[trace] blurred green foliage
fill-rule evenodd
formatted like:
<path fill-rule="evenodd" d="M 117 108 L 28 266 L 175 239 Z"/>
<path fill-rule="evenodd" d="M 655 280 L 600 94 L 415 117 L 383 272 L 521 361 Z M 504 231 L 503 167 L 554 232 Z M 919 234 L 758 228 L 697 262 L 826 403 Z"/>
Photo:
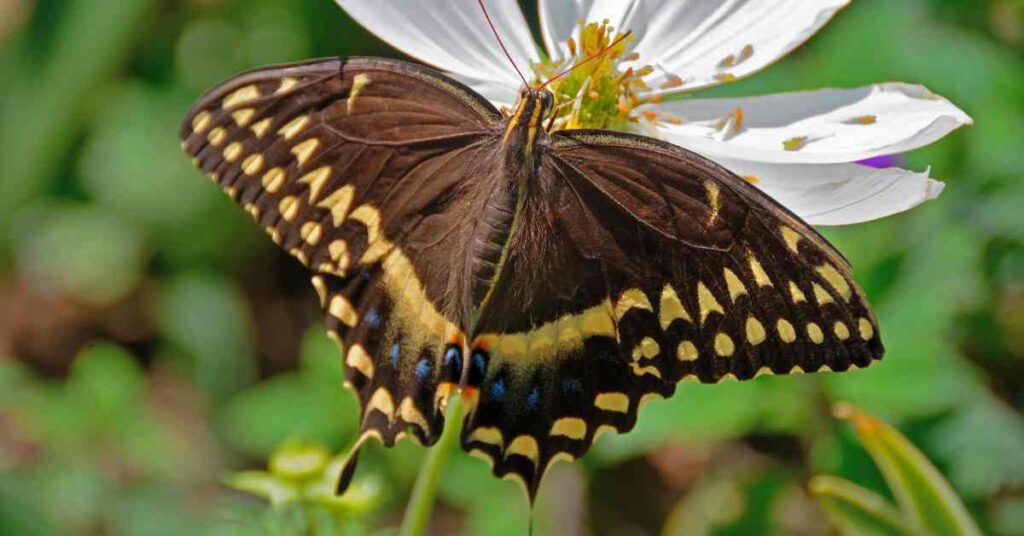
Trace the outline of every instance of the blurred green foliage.
<path fill-rule="evenodd" d="M 878 535 L 909 536 L 932 534 L 938 536 L 980 536 L 979 530 L 948 482 L 920 451 L 895 429 L 883 422 L 845 403 L 835 405 L 834 411 L 837 417 L 852 421 L 859 439 L 879 469 L 896 501 L 895 506 L 873 492 L 843 479 L 827 476 L 816 476 L 809 482 L 809 489 L 819 500 L 829 517 L 844 536 Z"/>
<path fill-rule="evenodd" d="M 191 168 L 177 146 L 178 122 L 193 99 L 212 84 L 244 68 L 323 55 L 397 55 L 348 19 L 331 0 L 0 0 L 0 362 L 0 535 L 194 535 L 299 534 L 324 521 L 353 533 L 397 527 L 425 451 L 411 444 L 365 450 L 356 483 L 374 491 L 357 509 L 295 504 L 268 512 L 262 502 L 223 484 L 225 475 L 262 469 L 278 444 L 320 444 L 336 454 L 353 442 L 356 401 L 342 386 L 338 351 L 319 329 L 315 298 L 295 262 L 276 250 L 232 203 Z M 1024 535 L 1024 140 L 1024 2 L 1017 0 L 857 0 L 808 45 L 756 77 L 712 91 L 716 94 L 749 94 L 897 80 L 924 84 L 968 110 L 977 126 L 903 157 L 903 164 L 949 182 L 943 197 L 910 213 L 825 234 L 846 254 L 877 309 L 888 351 L 882 364 L 851 374 L 770 378 L 717 386 L 682 384 L 673 399 L 646 407 L 635 432 L 604 438 L 582 462 L 556 466 L 542 490 L 533 517 L 535 534 L 669 535 L 834 534 L 827 517 L 805 486 L 813 474 L 836 475 L 892 502 L 885 480 L 849 430 L 830 419 L 830 404 L 845 399 L 897 425 L 948 478 L 985 535 Z M 431 533 L 525 535 L 530 519 L 517 486 L 491 477 L 485 464 L 457 451 L 444 467 Z M 274 470 L 229 483 L 249 491 L 273 488 Z"/>

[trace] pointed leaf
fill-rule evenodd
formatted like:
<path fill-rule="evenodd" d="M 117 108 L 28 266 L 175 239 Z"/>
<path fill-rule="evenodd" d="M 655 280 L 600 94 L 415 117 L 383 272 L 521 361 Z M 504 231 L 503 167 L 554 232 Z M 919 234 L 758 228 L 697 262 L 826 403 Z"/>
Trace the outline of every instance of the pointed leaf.
<path fill-rule="evenodd" d="M 819 501 L 833 525 L 845 536 L 918 536 L 920 533 L 912 529 L 901 517 L 898 511 L 882 497 L 871 491 L 839 478 L 825 475 L 814 477 L 809 484 L 809 490 Z"/>
<path fill-rule="evenodd" d="M 877 465 L 888 484 L 903 514 L 911 525 L 938 536 L 980 536 L 980 532 L 961 501 L 943 476 L 926 457 L 893 427 L 846 404 L 838 404 L 835 409 L 836 416 L 853 422 L 858 437 Z"/>

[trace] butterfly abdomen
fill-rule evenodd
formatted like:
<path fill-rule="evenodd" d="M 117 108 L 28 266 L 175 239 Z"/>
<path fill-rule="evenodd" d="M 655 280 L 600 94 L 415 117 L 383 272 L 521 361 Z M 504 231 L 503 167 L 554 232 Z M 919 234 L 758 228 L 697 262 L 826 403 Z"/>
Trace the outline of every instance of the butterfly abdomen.
<path fill-rule="evenodd" d="M 515 183 L 496 184 L 493 189 L 482 201 L 479 213 L 473 217 L 473 230 L 470 235 L 469 254 L 470 296 L 474 309 L 480 307 L 485 301 L 499 274 L 504 258 L 504 254 L 513 226 L 517 209 L 518 187 Z"/>

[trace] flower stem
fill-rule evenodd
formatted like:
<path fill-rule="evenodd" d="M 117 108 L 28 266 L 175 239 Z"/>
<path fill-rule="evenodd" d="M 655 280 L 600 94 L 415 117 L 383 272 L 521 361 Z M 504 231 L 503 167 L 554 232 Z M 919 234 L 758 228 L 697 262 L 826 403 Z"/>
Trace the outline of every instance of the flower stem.
<path fill-rule="evenodd" d="M 462 413 L 461 398 L 457 394 L 449 400 L 446 414 L 445 427 L 437 444 L 430 449 L 417 477 L 403 520 L 399 534 L 403 536 L 422 536 L 431 517 L 442 468 L 455 445 L 461 429 Z"/>

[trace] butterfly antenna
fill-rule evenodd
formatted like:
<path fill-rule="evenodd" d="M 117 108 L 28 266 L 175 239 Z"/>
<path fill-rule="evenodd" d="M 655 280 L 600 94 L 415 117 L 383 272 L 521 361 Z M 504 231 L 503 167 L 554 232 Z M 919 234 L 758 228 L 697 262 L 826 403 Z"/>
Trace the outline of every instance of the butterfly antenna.
<path fill-rule="evenodd" d="M 632 31 L 630 30 L 622 35 L 593 55 L 578 63 L 558 73 L 550 78 L 538 87 L 538 89 L 542 89 L 554 81 L 568 74 L 574 70 L 593 60 L 602 56 L 618 44 L 630 36 Z"/>
<path fill-rule="evenodd" d="M 516 64 L 501 38 L 482 0 L 477 0 L 478 3 L 492 32 L 496 38 L 501 49 L 523 82 L 524 86 L 530 86 L 525 77 Z"/>

